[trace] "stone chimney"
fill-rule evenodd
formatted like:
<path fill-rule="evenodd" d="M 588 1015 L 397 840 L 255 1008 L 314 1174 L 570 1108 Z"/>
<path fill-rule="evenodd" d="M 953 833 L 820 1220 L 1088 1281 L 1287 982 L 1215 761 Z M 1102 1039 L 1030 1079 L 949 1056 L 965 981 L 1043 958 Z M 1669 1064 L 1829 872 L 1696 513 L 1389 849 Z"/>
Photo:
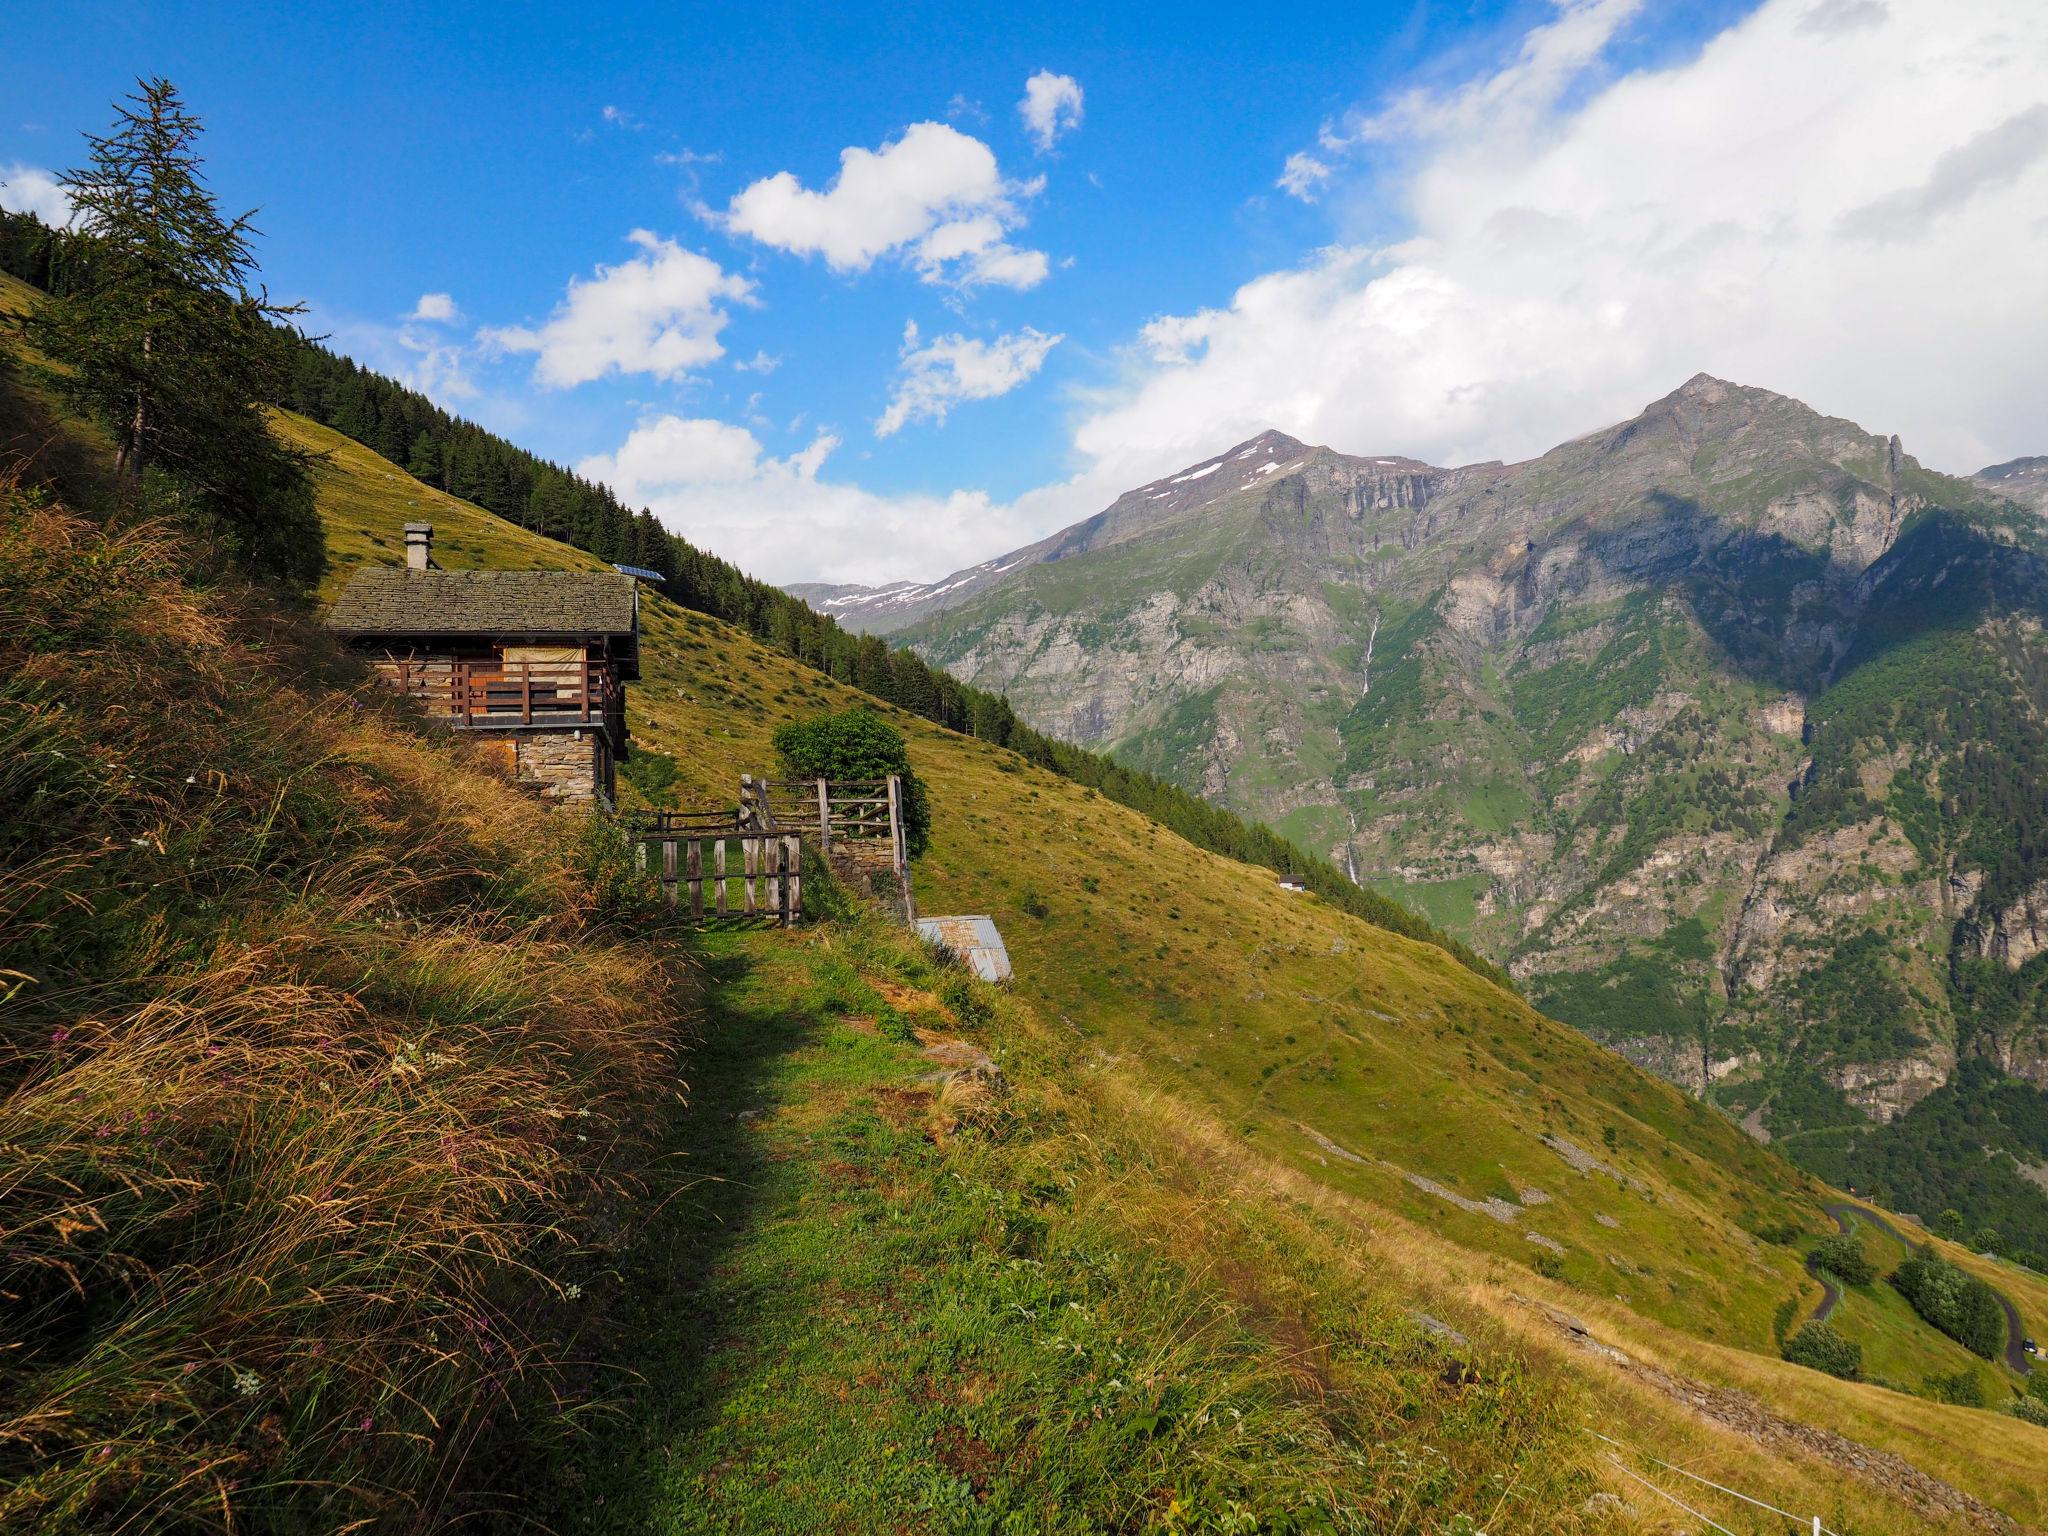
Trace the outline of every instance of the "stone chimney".
<path fill-rule="evenodd" d="M 432 568 L 431 551 L 433 529 L 431 524 L 422 522 L 404 524 L 406 552 L 406 565 L 409 570 L 424 571 Z"/>

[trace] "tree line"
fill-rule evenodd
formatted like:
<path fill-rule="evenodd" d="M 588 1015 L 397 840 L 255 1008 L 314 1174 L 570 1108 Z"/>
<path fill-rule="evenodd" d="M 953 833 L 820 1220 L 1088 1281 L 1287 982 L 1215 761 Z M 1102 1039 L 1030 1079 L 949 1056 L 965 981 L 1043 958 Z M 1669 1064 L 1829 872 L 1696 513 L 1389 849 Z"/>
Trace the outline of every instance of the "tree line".
<path fill-rule="evenodd" d="M 1353 884 L 1328 861 L 1153 774 L 1057 740 L 1022 723 L 1004 696 L 971 686 L 874 636 L 856 636 L 808 604 L 663 528 L 649 509 L 631 510 L 601 484 L 542 459 L 300 333 L 286 310 L 247 292 L 253 268 L 246 244 L 249 220 L 221 221 L 199 179 L 192 144 L 199 129 L 167 81 L 144 81 L 136 113 L 124 110 L 115 140 L 95 141 L 96 166 L 66 179 L 75 190 L 99 173 L 99 147 L 170 121 L 165 160 L 214 250 L 212 262 L 164 263 L 164 284 L 198 283 L 241 318 L 234 330 L 184 334 L 180 372 L 163 384 L 221 399 L 223 387 L 240 387 L 243 417 L 256 415 L 252 401 L 291 410 L 335 429 L 434 486 L 534 532 L 613 562 L 653 570 L 670 600 L 738 627 L 805 665 L 939 725 L 1008 748 L 1034 764 L 1144 814 L 1202 849 L 1297 877 L 1331 903 L 1384 929 L 1437 946 L 1474 971 L 1512 990 L 1507 974 L 1396 902 Z M 120 251 L 109 244 L 109 221 L 83 202 L 76 230 L 54 230 L 30 215 L 0 211 L 0 267 L 58 301 L 40 308 L 58 316 L 96 315 L 102 332 L 127 323 L 123 307 L 138 301 L 167 307 L 163 292 L 141 300 L 121 286 Z M 257 469 L 243 474 L 254 482 L 217 518 L 260 571 L 304 590 L 325 564 L 322 537 L 302 467 L 288 453 L 256 451 L 239 417 L 224 440 Z M 126 406 L 116 392 L 77 401 L 88 414 L 115 426 Z M 74 337 L 64 361 L 104 370 L 89 328 Z M 150 206 L 146 187 L 129 187 L 120 201 L 125 216 Z M 177 230 L 141 232 L 176 252 Z M 248 339 L 259 321 L 265 339 L 260 358 Z"/>

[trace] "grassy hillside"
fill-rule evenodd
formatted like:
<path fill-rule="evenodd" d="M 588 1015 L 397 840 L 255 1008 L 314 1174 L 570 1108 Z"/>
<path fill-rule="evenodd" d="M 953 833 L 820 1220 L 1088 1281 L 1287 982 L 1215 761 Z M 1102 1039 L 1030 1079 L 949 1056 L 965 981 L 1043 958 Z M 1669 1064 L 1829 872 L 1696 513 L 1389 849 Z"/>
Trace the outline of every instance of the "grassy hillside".
<path fill-rule="evenodd" d="M 2009 1418 L 1819 1376 L 1774 1358 L 1773 1315 L 1819 1299 L 1795 1248 L 1754 1234 L 1822 1231 L 1821 1189 L 1715 1116 L 1421 945 L 1294 894 L 1012 754 L 897 713 L 938 813 L 918 892 L 925 911 L 990 911 L 1009 935 L 1019 981 L 994 996 L 871 919 L 718 939 L 702 949 L 689 1107 L 652 1118 L 677 1079 L 675 981 L 663 954 L 612 937 L 630 913 L 569 829 L 297 657 L 319 651 L 283 614 L 233 648 L 194 628 L 177 667 L 144 648 L 103 669 L 165 690 L 141 810 L 114 773 L 67 815 L 178 851 L 231 850 L 213 885 L 95 855 L 148 947 L 73 955 L 80 976 L 237 978 L 251 943 L 296 986 L 221 1031 L 177 1037 L 124 1081 L 178 1080 L 162 1065 L 225 1045 L 237 1054 L 193 1130 L 247 1129 L 193 1143 L 181 1188 L 291 1193 L 316 1168 L 375 1168 L 429 1182 L 319 1186 L 301 1203 L 309 1219 L 342 1187 L 354 1203 L 306 1229 L 339 1270 L 259 1246 L 237 1221 L 200 1227 L 218 1242 L 120 1308 L 87 1377 L 62 1350 L 0 1379 L 13 1445 L 54 1460 L 17 1508 L 45 1528 L 118 1524 L 159 1487 L 238 1516 L 298 1497 L 331 1523 L 339 1506 L 300 1467 L 345 1471 L 376 1522 L 402 1524 L 413 1503 L 490 1525 L 492 1486 L 562 1529 L 906 1529 L 1653 1530 L 1662 1507 L 1605 1456 L 1676 1485 L 1650 1454 L 1853 1531 L 1986 1529 L 1947 1494 L 1814 1432 L 1824 1427 L 2036 1524 L 2038 1431 Z M 719 623 L 652 598 L 631 712 L 636 743 L 674 756 L 682 804 L 728 803 L 779 723 L 860 697 Z M 353 444 L 286 416 L 278 430 L 331 454 L 318 480 L 335 565 L 398 557 L 397 525 L 427 515 L 445 565 L 570 566 L 595 563 L 419 485 Z M 14 1011 L 8 1146 L 64 1105 L 72 1024 Z M 75 612 L 98 647 L 105 556 L 89 534 L 62 603 L 44 543 L 8 552 L 22 613 Z M 249 773 L 224 803 L 178 787 L 210 709 L 237 721 Z M 922 1041 L 960 1036 L 990 1054 L 1005 1080 L 934 1083 Z M 658 1129 L 661 1177 L 647 1201 L 613 1199 L 636 1136 Z M 108 761 L 103 709 L 68 716 L 73 758 Z M 425 1337 L 422 1372 L 370 1404 L 363 1385 Z M 482 1223 L 425 1271 L 432 1238 L 387 1218 Z M 138 1232 L 153 1265 L 188 1239 L 177 1206 Z M 79 1065 L 119 1064 L 133 1029 L 95 1029 Z M 275 1029 L 300 1006 L 343 1011 L 310 1042 Z M 82 1118 L 66 1180 L 106 1178 Z M 123 614 L 163 614 L 178 592 L 173 554 L 157 587 Z M 182 1439 L 131 1430 L 172 1395 Z M 2032 1318 L 2048 1298 L 2009 1271 L 1995 1279 Z M 573 1451 L 549 1450 L 565 1412 L 586 1429 Z M 119 1019 L 123 993 L 61 1007 Z M 1730 1530 L 1771 1529 L 1719 1503 Z M 272 1205 L 223 1205 L 260 1224 Z"/>
<path fill-rule="evenodd" d="M 2025 1471 L 2035 1432 L 2010 1420 L 1820 1378 L 1771 1359 L 1773 1313 L 1790 1300 L 1802 1315 L 1820 1298 L 1795 1249 L 1757 1240 L 1755 1232 L 1790 1225 L 1819 1233 L 1822 1190 L 1717 1115 L 1536 1014 L 1443 956 L 1276 887 L 1269 874 L 1205 854 L 1131 813 L 1001 751 L 897 713 L 935 802 L 934 849 L 917 874 L 922 910 L 991 912 L 1003 927 L 1019 969 L 1002 1047 L 1022 1051 L 1035 1031 L 1044 1072 L 1071 1087 L 1071 1058 L 1089 1062 L 1101 1134 L 1137 1138 L 1147 1160 L 1171 1168 L 1184 1158 L 1230 1170 L 1214 1195 L 1240 1220 L 1244 1202 L 1298 1206 L 1328 1263 L 1357 1267 L 1393 1294 L 1435 1299 L 1519 1354 L 1575 1379 L 1591 1373 L 1595 1418 L 1627 1409 L 1647 1438 L 1708 1436 L 1718 1457 L 1757 1457 L 1584 1359 L 1555 1356 L 1549 1330 L 1510 1295 L 1541 1295 L 1573 1310 L 1632 1356 L 1764 1395 L 1779 1409 L 1901 1453 L 2012 1510 L 2034 1509 Z M 645 676 L 629 700 L 636 746 L 674 756 L 681 804 L 730 803 L 739 773 L 767 766 L 776 725 L 859 697 L 714 621 L 651 598 L 645 614 Z M 449 563 L 578 563 L 580 557 L 475 511 L 441 501 L 431 515 L 457 537 Z M 361 549 L 414 512 L 420 490 L 379 465 L 367 484 L 389 492 L 352 503 L 323 492 L 338 550 Z M 1889 1313 L 1903 1340 L 1902 1368 L 1951 1364 L 1939 1335 Z M 807 1103 L 806 1075 L 839 1068 L 799 1052 L 766 1070 L 795 1103 Z M 2008 1270 L 1996 1279 L 2032 1315 L 2048 1314 L 2048 1296 Z M 854 1098 L 894 1081 L 873 1062 L 854 1071 Z M 1759 1476 L 1800 1477 L 1767 1454 L 1753 1464 Z M 779 954 L 746 957 L 751 973 L 791 963 Z M 814 1017 L 828 1032 L 845 1013 L 825 1005 Z"/>
<path fill-rule="evenodd" d="M 552 816 L 343 672 L 302 622 L 232 583 L 194 584 L 184 548 L 160 527 L 107 525 L 68 511 L 0 461 L 0 988 L 0 1526 L 12 1531 L 400 1526 L 447 1507 L 450 1469 L 490 1460 L 511 1423 L 541 1446 L 568 1429 L 590 1392 L 571 1372 L 569 1292 L 604 1263 L 605 1229 L 634 1185 L 674 1077 L 687 971 L 659 930 L 634 930 L 625 862 L 594 823 Z"/>

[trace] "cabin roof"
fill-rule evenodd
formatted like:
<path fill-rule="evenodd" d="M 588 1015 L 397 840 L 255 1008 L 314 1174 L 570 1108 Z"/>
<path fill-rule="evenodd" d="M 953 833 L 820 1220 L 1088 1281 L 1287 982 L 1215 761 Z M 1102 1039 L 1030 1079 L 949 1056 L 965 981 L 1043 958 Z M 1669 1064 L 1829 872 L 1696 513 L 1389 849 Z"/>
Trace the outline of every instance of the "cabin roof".
<path fill-rule="evenodd" d="M 349 580 L 326 620 L 330 630 L 349 635 L 433 635 L 630 636 L 636 632 L 637 599 L 633 577 L 618 574 L 548 571 L 426 571 L 380 566 L 358 570 Z"/>

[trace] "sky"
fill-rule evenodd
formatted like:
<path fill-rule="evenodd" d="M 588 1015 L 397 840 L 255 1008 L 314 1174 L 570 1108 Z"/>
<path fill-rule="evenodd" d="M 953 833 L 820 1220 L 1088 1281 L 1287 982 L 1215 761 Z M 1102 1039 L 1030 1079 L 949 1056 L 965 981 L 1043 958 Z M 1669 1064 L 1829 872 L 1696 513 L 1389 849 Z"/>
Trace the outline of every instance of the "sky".
<path fill-rule="evenodd" d="M 205 123 L 209 176 L 226 207 L 259 209 L 263 279 L 340 349 L 542 455 L 603 480 L 686 536 L 772 581 L 933 579 L 1032 541 L 1267 427 L 1346 451 L 1449 463 L 1521 459 L 1633 413 L 1701 371 L 1797 396 L 1953 473 L 2048 448 L 2048 5 L 2031 0 L 1411 0 L 1262 10 L 1240 6 L 755 5 L 179 5 L 82 1 L 15 17 L 0 125 L 0 204 L 65 217 L 59 175 L 139 74 L 169 76 Z"/>

